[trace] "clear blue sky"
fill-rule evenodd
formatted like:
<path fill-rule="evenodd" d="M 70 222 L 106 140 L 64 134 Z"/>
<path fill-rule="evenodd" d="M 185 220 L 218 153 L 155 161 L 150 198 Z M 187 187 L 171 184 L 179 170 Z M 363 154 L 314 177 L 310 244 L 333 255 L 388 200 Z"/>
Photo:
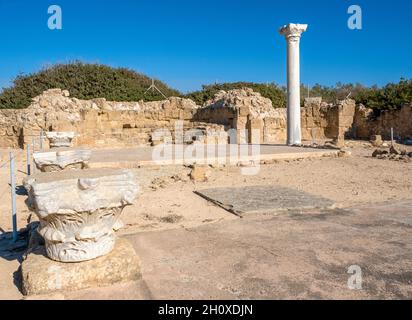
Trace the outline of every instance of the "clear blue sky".
<path fill-rule="evenodd" d="M 0 0 L 0 87 L 8 86 L 17 74 L 33 72 L 50 63 L 78 60 L 128 67 L 165 81 L 171 86 L 183 91 L 199 89 L 203 83 L 245 81 L 286 83 L 286 46 L 284 38 L 278 35 L 278 28 L 288 22 L 309 23 L 309 30 L 303 35 L 301 44 L 302 64 L 302 82 L 309 84 L 319 83 L 329 85 L 341 82 L 360 82 L 367 85 L 398 81 L 401 77 L 412 78 L 412 30 L 411 26 L 412 0 L 295 0 L 291 1 L 281 0 L 209 0 L 205 1 L 193 0 L 120 0 L 114 1 L 92 0 Z M 48 5 L 59 4 L 63 12 L 63 29 L 51 31 L 47 27 Z M 352 4 L 359 4 L 363 10 L 363 29 L 359 31 L 349 30 L 347 9 Z"/>

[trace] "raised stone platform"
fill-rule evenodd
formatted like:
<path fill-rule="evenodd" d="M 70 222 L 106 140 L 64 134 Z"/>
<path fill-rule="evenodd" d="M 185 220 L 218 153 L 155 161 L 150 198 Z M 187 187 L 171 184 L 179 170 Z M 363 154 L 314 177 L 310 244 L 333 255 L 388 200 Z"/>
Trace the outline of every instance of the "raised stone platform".
<path fill-rule="evenodd" d="M 153 159 L 156 152 L 156 147 L 146 147 L 93 150 L 89 165 L 90 168 L 103 168 L 107 167 L 116 168 L 135 168 L 147 166 L 183 164 L 181 163 L 190 164 L 200 163 L 201 158 L 193 157 L 190 158 L 186 157 L 187 149 L 194 147 L 182 145 L 172 145 L 173 151 L 172 157 L 158 160 Z M 231 159 L 229 145 L 225 145 L 205 146 L 203 154 L 207 155 L 206 160 L 207 164 L 212 164 L 221 163 L 229 165 L 236 165 L 253 161 L 256 165 L 259 160 L 262 163 L 274 161 L 304 159 L 311 158 L 334 157 L 338 156 L 340 150 L 332 149 L 326 149 L 306 148 L 282 145 L 259 145 L 260 152 L 252 154 L 247 154 L 239 153 L 239 156 Z M 235 145 L 236 149 L 243 145 Z M 250 149 L 254 147 L 249 146 Z"/>
<path fill-rule="evenodd" d="M 100 287 L 137 280 L 141 279 L 141 270 L 140 261 L 131 244 L 123 238 L 119 238 L 116 242 L 115 247 L 111 253 L 102 257 L 89 261 L 77 263 L 65 263 L 53 261 L 46 256 L 46 251 L 44 246 L 39 247 L 29 254 L 26 259 L 22 262 L 21 268 L 22 282 L 22 290 L 25 295 L 33 295 L 50 294 L 54 292 L 62 292 L 73 291 L 87 288 Z"/>

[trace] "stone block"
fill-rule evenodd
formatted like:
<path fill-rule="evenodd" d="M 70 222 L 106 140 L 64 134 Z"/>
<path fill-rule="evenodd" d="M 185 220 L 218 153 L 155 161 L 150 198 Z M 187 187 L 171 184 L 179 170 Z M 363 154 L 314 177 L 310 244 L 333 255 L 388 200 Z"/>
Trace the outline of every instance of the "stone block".
<path fill-rule="evenodd" d="M 140 261 L 131 244 L 125 239 L 119 238 L 116 243 L 115 247 L 111 253 L 105 256 L 90 261 L 74 263 L 64 263 L 51 260 L 45 255 L 45 246 L 38 247 L 32 252 L 27 255 L 21 266 L 22 291 L 24 295 L 37 295 L 78 290 L 88 288 L 106 286 L 124 282 L 133 281 L 141 279 L 141 272 Z"/>
<path fill-rule="evenodd" d="M 88 162 L 91 156 L 91 150 L 62 150 L 55 152 L 44 152 L 34 153 L 33 159 L 37 168 L 42 172 L 54 172 L 61 171 L 67 169 L 82 169 L 87 168 Z"/>
<path fill-rule="evenodd" d="M 210 172 L 209 171 L 208 166 L 196 165 L 194 165 L 190 173 L 190 179 L 196 182 L 204 182 L 208 180 Z"/>
<path fill-rule="evenodd" d="M 108 111 L 107 113 L 107 117 L 109 121 L 120 121 L 121 119 L 122 113 L 119 111 Z"/>
<path fill-rule="evenodd" d="M 371 144 L 375 147 L 378 147 L 382 146 L 383 142 L 382 136 L 380 135 L 372 135 L 370 139 Z"/>

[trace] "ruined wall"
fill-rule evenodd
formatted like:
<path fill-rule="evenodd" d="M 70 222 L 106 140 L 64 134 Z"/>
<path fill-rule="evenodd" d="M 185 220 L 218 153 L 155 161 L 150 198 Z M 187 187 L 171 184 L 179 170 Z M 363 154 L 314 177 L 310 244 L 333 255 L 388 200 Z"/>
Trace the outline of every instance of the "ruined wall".
<path fill-rule="evenodd" d="M 39 138 L 41 130 L 48 131 L 74 131 L 79 135 L 74 141 L 74 146 L 83 145 L 98 147 L 117 147 L 143 145 L 150 144 L 152 133 L 158 129 L 168 129 L 173 135 L 177 121 L 182 121 L 184 130 L 195 128 L 205 132 L 211 130 L 224 131 L 222 126 L 194 121 L 194 115 L 199 107 L 191 100 L 179 98 L 171 98 L 167 100 L 154 102 L 111 102 L 104 99 L 82 100 L 69 97 L 69 92 L 58 89 L 52 89 L 33 99 L 32 103 L 27 109 L 0 110 L 0 147 L 22 148 L 27 144 L 31 144 L 33 140 Z"/>
<path fill-rule="evenodd" d="M 250 89 L 236 89 L 228 92 L 222 91 L 217 94 L 212 100 L 206 102 L 203 108 L 198 109 L 197 115 L 199 120 L 214 122 L 227 125 L 231 128 L 246 130 L 244 135 L 239 136 L 239 140 L 242 144 L 246 142 L 253 143 L 285 143 L 287 134 L 287 115 L 286 108 L 273 109 L 271 100 L 263 97 L 258 93 Z M 335 139 L 342 140 L 344 136 L 351 132 L 353 120 L 355 112 L 355 101 L 349 99 L 335 104 L 330 104 L 323 102 L 321 98 L 309 98 L 305 100 L 304 106 L 301 110 L 302 139 L 305 141 L 321 141 Z M 257 130 L 260 134 L 260 138 L 254 138 L 252 130 Z"/>
<path fill-rule="evenodd" d="M 412 104 L 406 104 L 398 110 L 393 110 L 383 111 L 377 118 L 374 114 L 373 110 L 360 105 L 356 107 L 356 112 L 354 120 L 354 126 L 353 135 L 355 138 L 368 139 L 373 135 L 381 135 L 385 139 L 390 139 L 391 135 L 391 128 L 394 128 L 395 137 L 401 139 L 406 139 L 412 137 Z"/>
<path fill-rule="evenodd" d="M 318 97 L 316 98 L 309 98 L 305 99 L 304 108 L 302 108 L 302 134 L 303 140 L 312 141 L 320 141 L 332 139 L 337 140 L 342 140 L 346 137 L 351 136 L 353 129 L 352 127 L 354 120 L 356 105 L 354 100 L 349 99 L 337 102 L 336 104 L 327 103 L 322 101 L 322 98 Z"/>
<path fill-rule="evenodd" d="M 248 88 L 231 90 L 227 92 L 223 91 L 218 92 L 213 99 L 206 102 L 203 107 L 198 109 L 196 115 L 196 120 L 203 121 L 212 122 L 225 125 L 227 129 L 232 128 L 237 130 L 237 141 L 240 143 L 283 143 L 286 139 L 286 109 L 274 109 L 271 100 L 264 97 L 260 94 Z"/>
<path fill-rule="evenodd" d="M 152 137 L 156 130 L 165 129 L 174 135 L 177 122 L 183 122 L 183 130 L 196 129 L 203 134 L 210 133 L 220 136 L 219 141 L 227 141 L 227 136 L 220 134 L 230 129 L 238 129 L 237 143 L 285 143 L 287 134 L 286 125 L 286 108 L 274 109 L 270 100 L 249 89 L 240 89 L 220 92 L 212 99 L 201 106 L 196 105 L 192 100 L 173 97 L 163 101 L 149 102 L 114 102 L 103 99 L 82 100 L 70 97 L 69 92 L 58 89 L 52 89 L 35 98 L 27 109 L 0 110 L 0 147 L 24 148 L 25 144 L 31 144 L 34 139 L 38 139 L 41 131 L 75 131 L 78 135 L 74 142 L 75 146 L 84 145 L 96 147 L 122 147 L 153 144 Z M 343 141 L 344 136 L 368 139 L 374 134 L 380 134 L 386 137 L 390 137 L 390 128 L 394 127 L 396 135 L 402 137 L 412 137 L 412 105 L 405 106 L 397 111 L 388 111 L 374 119 L 372 110 L 360 106 L 356 107 L 355 101 L 349 99 L 333 104 L 324 103 L 321 98 L 307 98 L 302 109 L 302 141 L 319 142 L 326 140 Z M 180 143 L 185 141 L 170 141 Z"/>

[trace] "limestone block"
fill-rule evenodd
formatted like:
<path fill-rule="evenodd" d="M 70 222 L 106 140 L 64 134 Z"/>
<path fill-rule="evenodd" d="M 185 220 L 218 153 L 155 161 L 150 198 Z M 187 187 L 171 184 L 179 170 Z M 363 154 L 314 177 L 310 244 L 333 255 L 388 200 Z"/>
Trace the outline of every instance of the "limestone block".
<path fill-rule="evenodd" d="M 309 128 L 313 128 L 315 125 L 314 120 L 312 116 L 307 116 L 306 119 L 306 126 Z"/>
<path fill-rule="evenodd" d="M 127 240 L 121 238 L 117 240 L 114 250 L 108 255 L 89 261 L 78 263 L 63 263 L 54 261 L 47 258 L 44 246 L 37 248 L 34 252 L 30 253 L 22 263 L 21 267 L 22 283 L 22 290 L 24 295 L 34 295 L 49 294 L 55 292 L 64 292 L 78 290 L 93 287 L 107 286 L 117 283 L 139 280 L 141 277 L 141 272 L 140 261 L 132 246 Z"/>
<path fill-rule="evenodd" d="M 137 196 L 139 189 L 132 173 L 126 170 L 104 169 L 91 169 L 89 170 L 73 170 L 50 173 L 43 173 L 27 178 L 24 183 L 29 195 L 29 201 L 40 221 L 40 227 L 38 231 L 45 240 L 47 256 L 54 260 L 64 262 L 76 262 L 90 260 L 109 253 L 113 248 L 115 241 L 115 236 L 113 228 L 125 206 L 132 204 Z"/>
<path fill-rule="evenodd" d="M 69 122 L 65 121 L 59 121 L 52 124 L 53 131 L 54 130 L 55 131 L 70 132 L 75 131 L 76 126 Z"/>
<path fill-rule="evenodd" d="M 67 169 L 82 169 L 87 168 L 88 162 L 90 160 L 91 154 L 91 150 L 61 150 L 56 152 L 48 152 L 34 153 L 33 159 L 38 169 L 43 172 L 52 172 L 61 171 Z"/>
<path fill-rule="evenodd" d="M 119 111 L 109 111 L 107 112 L 108 120 L 113 121 L 120 121 L 121 119 L 122 113 Z"/>
<path fill-rule="evenodd" d="M 46 136 L 49 141 L 50 145 L 50 148 L 58 148 L 71 147 L 72 145 L 72 140 L 73 140 L 75 136 L 75 132 L 46 132 Z"/>
<path fill-rule="evenodd" d="M 246 117 L 248 116 L 250 112 L 248 107 L 240 107 L 239 110 L 239 115 L 242 117 Z"/>
<path fill-rule="evenodd" d="M 248 123 L 248 142 L 252 144 L 258 144 L 263 143 L 263 130 L 264 124 L 262 119 L 251 119 Z"/>
<path fill-rule="evenodd" d="M 82 112 L 82 116 L 83 120 L 87 121 L 88 120 L 92 120 L 96 121 L 97 117 L 99 116 L 99 112 L 96 110 L 87 110 Z"/>
<path fill-rule="evenodd" d="M 208 180 L 210 173 L 208 166 L 194 165 L 190 173 L 190 179 L 196 182 L 204 182 Z"/>

